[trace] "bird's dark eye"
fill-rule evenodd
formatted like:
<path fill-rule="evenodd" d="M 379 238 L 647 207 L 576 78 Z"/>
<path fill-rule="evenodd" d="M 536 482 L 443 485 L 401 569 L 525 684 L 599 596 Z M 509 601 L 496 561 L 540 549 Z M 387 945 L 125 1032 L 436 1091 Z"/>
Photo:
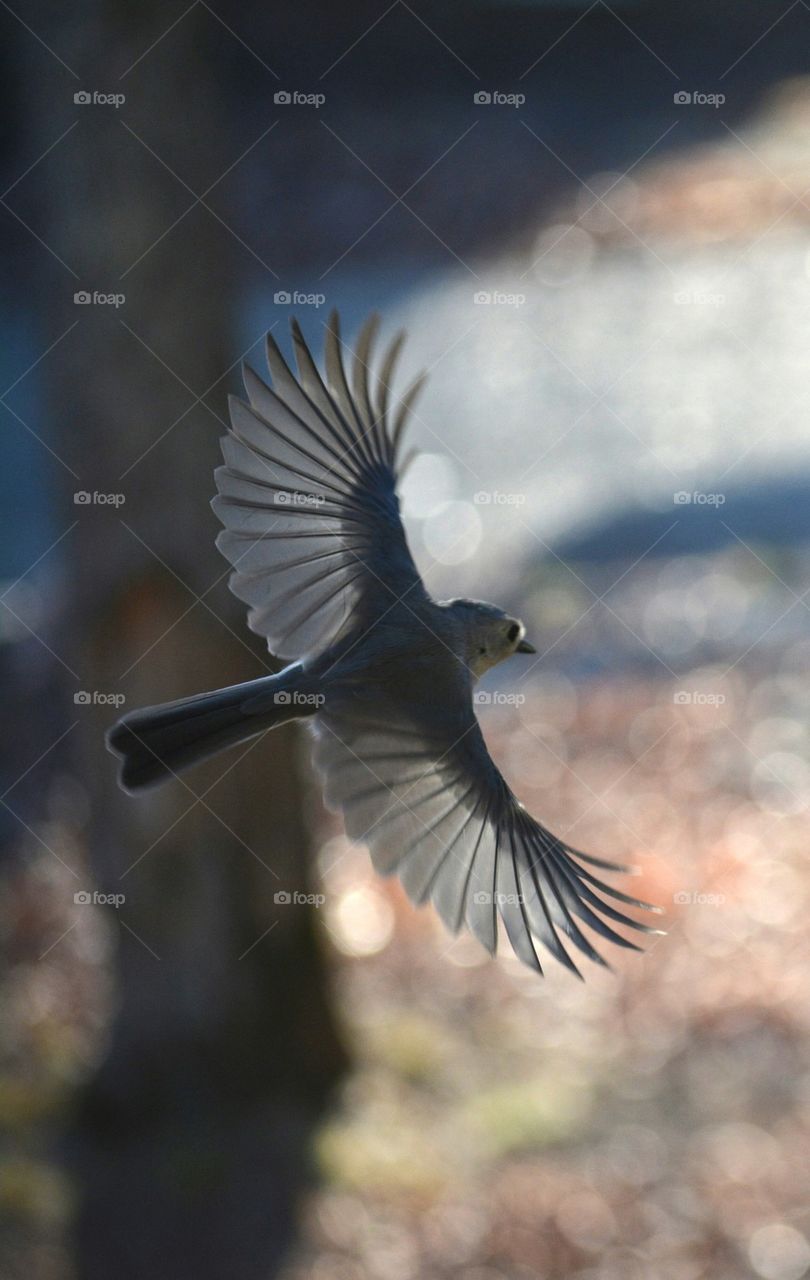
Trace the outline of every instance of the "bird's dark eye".
<path fill-rule="evenodd" d="M 520 629 L 519 624 L 514 623 L 508 628 L 507 637 L 509 642 L 514 643 L 518 637 Z"/>
<path fill-rule="evenodd" d="M 479 650 L 479 655 L 483 655 L 487 652 L 486 651 L 485 647 L 480 647 Z"/>

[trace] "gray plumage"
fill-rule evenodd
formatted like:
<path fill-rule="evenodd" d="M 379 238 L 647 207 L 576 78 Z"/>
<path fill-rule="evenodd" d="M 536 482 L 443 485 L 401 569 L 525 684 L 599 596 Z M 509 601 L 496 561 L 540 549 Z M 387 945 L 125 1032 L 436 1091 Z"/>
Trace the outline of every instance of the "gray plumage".
<path fill-rule="evenodd" d="M 246 368 L 247 402 L 231 398 L 231 433 L 222 441 L 225 464 L 216 471 L 218 494 L 212 505 L 224 527 L 216 543 L 233 567 L 231 588 L 249 607 L 248 622 L 277 656 L 293 661 L 283 672 L 236 687 L 127 715 L 108 735 L 111 748 L 123 757 L 122 783 L 132 790 L 162 780 L 202 758 L 296 716 L 311 720 L 316 740 L 314 756 L 328 805 L 342 811 L 349 836 L 368 845 L 375 868 L 382 875 L 397 874 L 414 903 L 431 902 L 451 932 L 466 926 L 492 954 L 498 946 L 499 919 L 518 958 L 540 972 L 536 941 L 577 974 L 563 939 L 593 960 L 605 964 L 581 926 L 623 947 L 637 948 L 612 925 L 656 933 L 612 904 L 648 907 L 605 883 L 592 869 L 627 870 L 574 850 L 531 817 L 512 793 L 487 751 L 473 708 L 474 683 L 487 669 L 518 652 L 531 652 L 521 623 L 493 605 L 467 600 L 435 602 L 426 590 L 407 546 L 396 490 L 404 425 L 423 379 L 417 379 L 391 415 L 390 386 L 403 335 L 390 343 L 375 380 L 370 373 L 379 320 L 370 317 L 359 335 L 349 375 L 344 363 L 336 314 L 327 325 L 324 382 L 296 323 L 292 323 L 297 378 L 269 335 L 266 348 L 273 389 Z"/>

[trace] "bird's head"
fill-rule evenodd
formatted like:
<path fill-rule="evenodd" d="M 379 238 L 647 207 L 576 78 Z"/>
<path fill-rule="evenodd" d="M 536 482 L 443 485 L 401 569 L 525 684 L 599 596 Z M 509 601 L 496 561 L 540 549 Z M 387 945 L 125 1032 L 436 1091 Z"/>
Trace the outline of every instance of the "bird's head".
<path fill-rule="evenodd" d="M 525 628 L 521 621 L 510 616 L 501 609 L 485 602 L 463 599 L 457 599 L 446 603 L 460 623 L 466 651 L 465 660 L 477 679 L 495 665 L 516 653 L 533 654 L 537 651 L 525 639 Z"/>

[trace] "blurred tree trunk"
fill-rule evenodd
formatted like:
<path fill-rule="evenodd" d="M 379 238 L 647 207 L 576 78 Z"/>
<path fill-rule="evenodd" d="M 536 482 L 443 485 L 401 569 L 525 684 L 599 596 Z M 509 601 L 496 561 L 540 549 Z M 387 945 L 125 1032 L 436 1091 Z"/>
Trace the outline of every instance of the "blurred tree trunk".
<path fill-rule="evenodd" d="M 169 24 L 162 5 L 88 5 L 82 18 L 55 3 L 38 14 L 38 32 L 81 77 L 65 81 L 66 103 L 41 107 L 31 150 L 39 155 L 73 116 L 79 123 L 42 171 L 40 233 L 77 274 L 54 301 L 58 332 L 79 320 L 45 363 L 57 451 L 80 477 L 74 484 L 65 470 L 64 523 L 78 522 L 63 544 L 71 577 L 68 635 L 62 639 L 86 691 L 124 695 L 129 708 L 252 677 L 272 665 L 227 594 L 225 565 L 212 546 L 217 526 L 209 508 L 230 367 L 241 353 L 236 341 L 237 271 L 263 269 L 200 203 L 165 234 L 194 198 L 173 173 L 199 193 L 217 180 L 247 145 L 229 126 L 226 87 L 220 84 L 222 28 L 200 8 L 119 82 L 118 78 Z M 93 804 L 92 856 L 97 887 L 126 897 L 118 912 L 111 911 L 119 1005 L 105 1055 L 78 1108 L 70 1145 L 80 1176 L 76 1272 L 87 1278 L 267 1277 L 289 1243 L 310 1134 L 344 1066 L 310 908 L 275 905 L 276 891 L 309 886 L 313 800 L 302 782 L 304 747 L 295 728 L 267 736 L 233 769 L 238 752 L 218 758 L 180 783 L 135 800 L 119 793 L 102 734 L 117 712 L 109 707 L 79 706 L 82 769 Z M 72 105 L 79 88 L 127 94 L 123 108 Z M 73 291 L 126 294 L 124 306 L 74 306 Z M 74 503 L 72 489 L 125 496 L 121 506 Z M 228 220 L 223 187 L 207 199 Z M 55 264 L 42 253 L 49 283 Z"/>

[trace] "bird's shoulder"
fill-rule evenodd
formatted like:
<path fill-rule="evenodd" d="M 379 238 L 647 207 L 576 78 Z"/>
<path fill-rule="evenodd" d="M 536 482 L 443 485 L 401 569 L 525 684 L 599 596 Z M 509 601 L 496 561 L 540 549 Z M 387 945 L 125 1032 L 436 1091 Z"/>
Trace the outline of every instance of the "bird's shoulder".
<path fill-rule="evenodd" d="M 444 606 L 428 598 L 408 602 L 400 600 L 379 620 L 367 628 L 354 628 L 310 664 L 322 672 L 333 689 L 362 681 L 367 694 L 377 696 L 391 708 L 401 703 L 411 707 L 439 706 L 448 702 L 470 701 L 471 676 L 464 660 L 463 638 L 455 621 Z"/>

